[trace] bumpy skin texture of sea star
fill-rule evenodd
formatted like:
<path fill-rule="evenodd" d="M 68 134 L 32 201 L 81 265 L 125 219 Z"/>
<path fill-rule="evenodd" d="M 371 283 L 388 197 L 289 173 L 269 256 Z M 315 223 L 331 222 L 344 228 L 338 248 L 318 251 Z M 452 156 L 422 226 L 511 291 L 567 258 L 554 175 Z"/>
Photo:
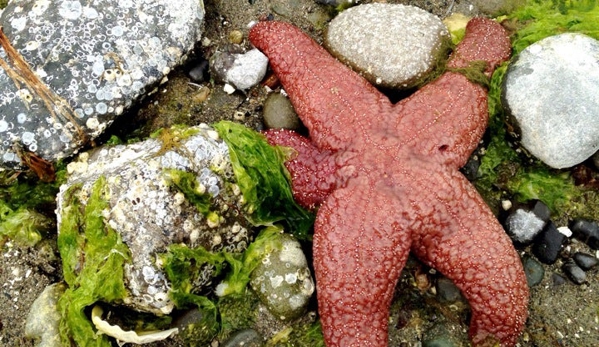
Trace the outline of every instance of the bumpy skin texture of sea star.
<path fill-rule="evenodd" d="M 394 105 L 363 78 L 331 57 L 325 50 L 294 26 L 281 22 L 260 22 L 251 29 L 250 41 L 266 54 L 300 117 L 309 130 L 310 140 L 290 131 L 268 131 L 267 136 L 272 143 L 294 147 L 299 155 L 288 163 L 296 199 L 306 207 L 318 207 L 314 238 L 314 261 L 320 316 L 327 346 L 386 346 L 389 308 L 395 286 L 410 250 L 420 259 L 453 280 L 469 301 L 472 311 L 470 338 L 479 347 L 499 340 L 502 346 L 512 346 L 522 331 L 527 315 L 528 288 L 520 259 L 498 221 L 475 189 L 458 170 L 466 161 L 481 139 L 487 123 L 487 96 L 484 88 L 471 82 L 459 73 L 447 72 L 406 99 Z M 490 75 L 496 66 L 509 57 L 510 44 L 506 33 L 500 25 L 488 19 L 472 19 L 468 25 L 465 38 L 453 54 L 448 67 L 464 67 L 474 60 L 488 61 L 486 74 Z"/>

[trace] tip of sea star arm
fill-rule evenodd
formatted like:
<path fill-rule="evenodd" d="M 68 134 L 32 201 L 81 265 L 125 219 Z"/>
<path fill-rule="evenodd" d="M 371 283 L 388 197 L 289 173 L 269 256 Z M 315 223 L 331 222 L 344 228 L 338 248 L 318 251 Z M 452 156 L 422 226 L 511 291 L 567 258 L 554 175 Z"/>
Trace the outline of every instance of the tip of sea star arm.
<path fill-rule="evenodd" d="M 467 68 L 472 62 L 479 61 L 483 61 L 487 63 L 485 74 L 490 76 L 498 65 L 509 59 L 511 50 L 511 45 L 508 33 L 501 25 L 492 19 L 482 18 L 473 18 L 467 24 L 465 37 L 456 48 L 448 64 L 448 68 Z"/>
<path fill-rule="evenodd" d="M 294 198 L 300 205 L 308 209 L 312 210 L 319 206 L 335 187 L 335 169 L 332 153 L 328 151 L 322 151 L 312 144 L 310 140 L 290 130 L 276 129 L 272 129 L 263 132 L 270 144 L 290 148 L 293 152 L 285 163 L 286 168 L 290 173 Z"/>
<path fill-rule="evenodd" d="M 529 290 L 521 261 L 509 238 L 488 207 L 472 186 L 458 171 L 440 178 L 428 192 L 428 214 L 421 217 L 423 227 L 413 231 L 413 251 L 422 260 L 435 268 L 454 282 L 460 289 L 469 302 L 472 312 L 470 327 L 470 336 L 474 346 L 487 346 L 493 341 L 499 341 L 502 347 L 514 346 L 522 331 L 528 314 Z M 427 195 L 427 191 L 420 194 Z"/>

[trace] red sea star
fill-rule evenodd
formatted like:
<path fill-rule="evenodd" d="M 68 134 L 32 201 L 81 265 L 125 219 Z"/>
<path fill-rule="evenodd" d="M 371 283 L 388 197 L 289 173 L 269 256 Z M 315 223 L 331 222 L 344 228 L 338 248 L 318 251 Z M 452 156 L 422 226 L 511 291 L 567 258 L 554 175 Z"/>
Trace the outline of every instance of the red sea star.
<path fill-rule="evenodd" d="M 487 123 L 487 96 L 484 88 L 471 82 L 459 73 L 449 72 L 395 105 L 364 79 L 329 55 L 324 49 L 294 26 L 280 22 L 260 22 L 250 32 L 250 41 L 266 54 L 300 117 L 310 131 L 310 140 L 289 131 L 269 131 L 267 136 L 271 142 L 296 148 L 298 156 L 288 163 L 296 199 L 306 207 L 320 206 L 315 223 L 314 245 L 314 261 L 320 316 L 327 346 L 386 346 L 389 308 L 395 286 L 410 250 L 420 259 L 453 280 L 470 302 L 472 312 L 470 338 L 478 346 L 500 341 L 502 346 L 512 346 L 520 334 L 527 316 L 528 288 L 520 259 L 498 221 L 475 189 L 458 170 L 466 161 L 481 139 Z M 464 67 L 474 60 L 487 61 L 486 75 L 490 75 L 496 66 L 509 57 L 510 43 L 506 33 L 500 25 L 488 19 L 472 19 L 468 25 L 465 39 L 456 49 L 449 63 L 450 68 Z"/>

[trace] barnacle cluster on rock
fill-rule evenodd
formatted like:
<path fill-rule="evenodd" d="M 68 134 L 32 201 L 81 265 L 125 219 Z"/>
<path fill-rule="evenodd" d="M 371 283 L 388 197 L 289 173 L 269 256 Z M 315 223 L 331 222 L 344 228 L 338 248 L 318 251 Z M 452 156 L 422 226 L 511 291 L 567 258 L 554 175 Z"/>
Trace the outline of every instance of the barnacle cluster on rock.
<path fill-rule="evenodd" d="M 184 130 L 174 129 L 165 129 L 176 144 L 164 151 L 164 143 L 158 138 L 132 144 L 100 148 L 92 152 L 80 155 L 77 161 L 70 163 L 67 168 L 70 173 L 67 183 L 62 187 L 58 197 L 58 216 L 59 228 L 62 222 L 61 213 L 70 203 L 64 199 L 68 192 L 77 196 L 82 205 L 86 204 L 95 182 L 102 176 L 106 181 L 108 208 L 102 211 L 105 224 L 119 233 L 131 253 L 131 261 L 124 264 L 124 280 L 130 295 L 123 300 L 126 305 L 138 310 L 160 314 L 169 314 L 174 306 L 168 295 L 170 284 L 164 273 L 157 255 L 168 251 L 169 245 L 184 244 L 191 248 L 200 246 L 209 251 L 243 252 L 251 240 L 251 232 L 248 221 L 240 211 L 243 207 L 243 197 L 235 183 L 227 145 L 219 138 L 217 133 L 206 125 Z M 194 284 L 198 292 L 212 281 L 212 267 L 206 264 Z"/>
<path fill-rule="evenodd" d="M 0 24 L 16 53 L 9 57 L 6 48 L 0 52 L 0 57 L 7 62 L 0 71 L 0 134 L 3 139 L 0 143 L 0 165 L 11 168 L 20 168 L 20 160 L 13 148 L 14 142 L 50 161 L 66 157 L 76 152 L 87 139 L 97 137 L 118 116 L 159 82 L 176 66 L 184 60 L 187 53 L 200 38 L 204 11 L 202 1 L 146 1 L 142 2 L 101 0 L 90 3 L 79 1 L 28 0 L 11 2 L 0 15 Z M 19 55 L 30 67 L 21 69 L 15 62 Z M 47 94 L 39 95 L 36 88 L 46 88 Z M 30 80 L 30 85 L 21 80 L 24 72 Z"/>

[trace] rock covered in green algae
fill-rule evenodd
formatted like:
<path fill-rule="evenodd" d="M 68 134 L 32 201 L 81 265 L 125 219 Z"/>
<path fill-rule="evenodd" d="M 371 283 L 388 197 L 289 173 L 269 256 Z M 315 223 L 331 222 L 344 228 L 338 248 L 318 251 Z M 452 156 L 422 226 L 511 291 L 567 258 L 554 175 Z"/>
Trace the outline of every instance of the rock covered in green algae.
<path fill-rule="evenodd" d="M 309 300 L 314 290 L 314 285 L 307 261 L 300 244 L 294 237 L 288 234 L 279 234 L 277 242 L 281 246 L 275 248 L 263 257 L 262 261 L 252 273 L 250 284 L 261 300 L 276 317 L 284 321 L 295 319 L 304 313 Z"/>
<path fill-rule="evenodd" d="M 68 196 L 75 196 L 84 209 L 91 194 L 95 182 L 102 177 L 105 181 L 106 208 L 102 210 L 104 224 L 117 232 L 131 253 L 130 259 L 124 263 L 124 281 L 128 295 L 122 300 L 125 305 L 137 310 L 159 314 L 169 314 L 175 306 L 169 296 L 170 283 L 156 255 L 168 252 L 169 246 L 181 243 L 192 248 L 200 246 L 210 252 L 225 251 L 235 253 L 243 251 L 251 240 L 249 223 L 242 213 L 244 198 L 235 182 L 227 145 L 212 128 L 202 125 L 196 128 L 163 130 L 152 139 L 134 144 L 105 147 L 80 155 L 78 160 L 68 165 L 69 176 L 66 184 L 62 186 L 58 198 L 57 214 L 59 229 L 64 222 L 61 215 L 69 205 Z M 194 291 L 199 291 L 211 284 L 213 267 L 205 264 L 193 284 Z"/>

